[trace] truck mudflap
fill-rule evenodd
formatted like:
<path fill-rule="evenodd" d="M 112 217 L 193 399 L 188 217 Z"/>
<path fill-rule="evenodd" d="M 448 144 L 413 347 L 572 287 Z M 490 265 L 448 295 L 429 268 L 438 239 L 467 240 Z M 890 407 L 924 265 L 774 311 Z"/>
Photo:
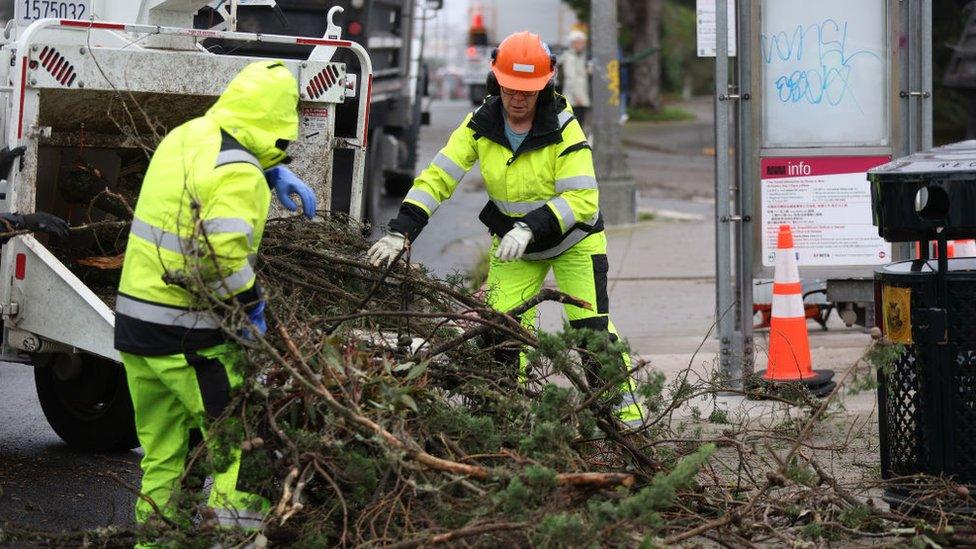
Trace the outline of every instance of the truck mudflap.
<path fill-rule="evenodd" d="M 7 329 L 32 333 L 44 340 L 61 343 L 89 353 L 120 362 L 122 358 L 114 348 L 114 311 L 47 249 L 31 235 L 21 235 L 13 238 L 2 246 L 0 271 L 6 279 L 1 285 L 3 296 L 3 319 Z M 24 351 L 32 351 L 40 349 L 20 349 Z M 15 347 L 17 342 L 10 341 Z"/>

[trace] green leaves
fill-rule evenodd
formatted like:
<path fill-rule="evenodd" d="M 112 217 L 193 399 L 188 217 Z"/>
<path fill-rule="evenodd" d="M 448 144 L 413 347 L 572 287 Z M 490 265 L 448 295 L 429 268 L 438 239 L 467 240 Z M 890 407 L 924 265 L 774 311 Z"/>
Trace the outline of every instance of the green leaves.
<path fill-rule="evenodd" d="M 427 370 L 429 364 L 429 360 L 425 360 L 418 363 L 410 362 L 406 362 L 399 364 L 391 369 L 393 373 L 398 373 L 407 372 L 407 375 L 403 379 L 406 381 L 411 381 L 423 375 Z"/>

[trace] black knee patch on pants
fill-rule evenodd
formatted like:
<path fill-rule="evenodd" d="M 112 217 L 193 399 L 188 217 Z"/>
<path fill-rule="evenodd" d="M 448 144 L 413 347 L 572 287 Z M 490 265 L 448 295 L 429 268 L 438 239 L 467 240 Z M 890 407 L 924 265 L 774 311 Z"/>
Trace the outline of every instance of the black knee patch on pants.
<path fill-rule="evenodd" d="M 195 370 L 205 410 L 208 416 L 213 418 L 219 416 L 230 402 L 230 382 L 223 364 L 215 358 L 209 358 L 193 353 L 189 353 L 185 355 L 187 361 Z"/>
<path fill-rule="evenodd" d="M 596 254 L 591 257 L 593 267 L 596 301 L 596 309 L 598 314 L 609 314 L 608 276 L 609 268 L 609 262 L 606 254 Z"/>
<path fill-rule="evenodd" d="M 570 326 L 575 329 L 588 329 L 601 332 L 609 332 L 609 316 L 598 316 L 589 318 L 570 321 Z M 616 342 L 619 338 L 614 334 L 610 333 L 609 337 L 611 342 Z"/>

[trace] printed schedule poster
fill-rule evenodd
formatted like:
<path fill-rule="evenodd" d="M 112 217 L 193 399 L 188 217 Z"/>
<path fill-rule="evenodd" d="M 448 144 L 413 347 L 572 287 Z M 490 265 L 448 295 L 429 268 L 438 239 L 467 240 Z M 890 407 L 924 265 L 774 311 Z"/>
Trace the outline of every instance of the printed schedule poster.
<path fill-rule="evenodd" d="M 870 186 L 866 178 L 866 171 L 889 161 L 887 156 L 854 157 L 764 157 L 761 162 L 762 238 L 763 266 L 774 266 L 779 225 L 787 224 L 792 227 L 799 266 L 854 266 L 887 264 L 891 259 L 891 245 L 879 237 L 877 228 L 872 223 Z"/>

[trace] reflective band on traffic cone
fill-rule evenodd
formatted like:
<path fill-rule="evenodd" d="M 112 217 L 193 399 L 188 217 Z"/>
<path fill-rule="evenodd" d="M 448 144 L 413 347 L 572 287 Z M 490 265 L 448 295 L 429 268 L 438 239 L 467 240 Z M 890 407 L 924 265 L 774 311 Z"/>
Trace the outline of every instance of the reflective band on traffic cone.
<path fill-rule="evenodd" d="M 955 253 L 954 257 L 976 257 L 976 240 L 970 239 L 964 240 L 955 240 Z M 949 253 L 950 258 L 954 256 Z"/>
<path fill-rule="evenodd" d="M 830 392 L 835 384 L 830 381 L 834 372 L 827 370 L 815 372 L 812 368 L 806 317 L 792 232 L 789 225 L 781 225 L 779 229 L 774 277 L 772 311 L 769 338 L 768 367 L 763 376 L 764 380 L 776 382 L 803 382 L 814 394 L 825 394 Z"/>

